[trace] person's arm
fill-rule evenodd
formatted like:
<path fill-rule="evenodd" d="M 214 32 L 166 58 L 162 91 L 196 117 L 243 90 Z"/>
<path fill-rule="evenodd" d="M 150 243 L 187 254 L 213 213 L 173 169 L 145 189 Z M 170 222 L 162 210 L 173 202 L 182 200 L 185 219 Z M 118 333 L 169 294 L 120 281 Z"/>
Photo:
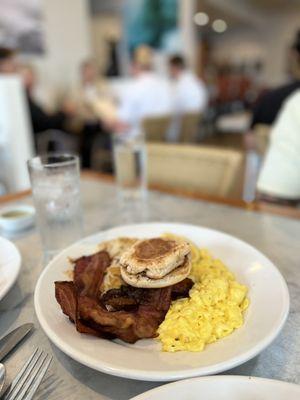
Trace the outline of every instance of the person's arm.
<path fill-rule="evenodd" d="M 300 105 L 300 92 L 298 92 L 288 100 L 279 116 L 271 133 L 271 143 L 268 151 L 257 183 L 258 199 L 265 201 L 277 202 L 283 204 L 287 204 L 294 205 L 300 202 Z"/>

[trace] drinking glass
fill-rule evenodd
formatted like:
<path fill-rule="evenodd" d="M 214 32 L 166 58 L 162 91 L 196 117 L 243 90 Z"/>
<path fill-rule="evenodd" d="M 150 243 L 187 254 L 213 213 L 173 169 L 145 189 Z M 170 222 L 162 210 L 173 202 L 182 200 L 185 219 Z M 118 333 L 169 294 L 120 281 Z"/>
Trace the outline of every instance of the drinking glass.
<path fill-rule="evenodd" d="M 139 129 L 140 130 L 130 130 L 120 133 L 115 133 L 113 142 L 114 144 L 113 148 L 114 152 L 114 164 L 119 197 L 123 200 L 128 201 L 142 200 L 146 198 L 147 190 L 146 165 L 146 149 L 143 130 Z"/>
<path fill-rule="evenodd" d="M 52 153 L 38 156 L 28 161 L 28 167 L 32 189 L 33 197 L 37 215 L 37 222 L 42 241 L 46 261 L 52 258 L 58 251 L 82 237 L 82 215 L 80 193 L 80 176 L 79 159 L 77 156 L 69 154 L 56 154 Z"/>

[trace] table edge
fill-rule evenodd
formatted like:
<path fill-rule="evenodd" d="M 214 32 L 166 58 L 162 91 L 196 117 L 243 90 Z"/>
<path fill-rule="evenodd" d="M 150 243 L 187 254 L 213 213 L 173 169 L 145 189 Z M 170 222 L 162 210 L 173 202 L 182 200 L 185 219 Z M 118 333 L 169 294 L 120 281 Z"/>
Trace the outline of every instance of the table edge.
<path fill-rule="evenodd" d="M 284 206 L 258 201 L 250 202 L 248 203 L 239 199 L 220 197 L 203 193 L 170 188 L 159 185 L 151 185 L 149 189 L 172 195 L 182 197 L 209 202 L 217 204 L 225 205 L 250 211 L 255 211 L 261 213 L 265 213 L 290 218 L 300 219 L 300 210 L 292 207 Z M 114 184 L 115 180 L 112 175 L 105 174 L 97 171 L 83 170 L 80 176 L 85 179 L 91 179 Z M 0 196 L 0 204 L 3 204 L 19 200 L 30 195 L 32 190 L 25 190 L 18 192 Z"/>

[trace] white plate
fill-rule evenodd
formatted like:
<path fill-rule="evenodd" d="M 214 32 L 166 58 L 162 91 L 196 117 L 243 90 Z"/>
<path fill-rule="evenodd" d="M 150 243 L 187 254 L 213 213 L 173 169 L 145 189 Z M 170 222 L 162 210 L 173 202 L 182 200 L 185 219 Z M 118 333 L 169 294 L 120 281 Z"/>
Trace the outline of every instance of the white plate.
<path fill-rule="evenodd" d="M 126 226 L 99 233 L 75 244 L 62 252 L 48 265 L 39 278 L 35 292 L 35 309 L 41 326 L 52 342 L 65 353 L 77 361 L 94 369 L 117 376 L 148 381 L 165 381 L 218 373 L 234 367 L 254 357 L 273 341 L 283 326 L 288 314 L 289 306 L 289 293 L 285 282 L 278 270 L 266 257 L 253 247 L 229 235 L 216 231 L 191 225 L 159 223 Z M 67 280 L 65 272 L 68 266 L 67 258 L 90 253 L 95 250 L 96 243 L 121 236 L 144 237 L 158 236 L 166 231 L 185 236 L 203 248 L 208 248 L 214 256 L 221 258 L 236 275 L 237 279 L 248 286 L 249 290 L 250 305 L 245 316 L 245 324 L 228 337 L 206 347 L 204 351 L 198 353 L 188 352 L 166 353 L 160 351 L 160 345 L 157 340 L 142 340 L 133 345 L 118 341 L 110 341 L 77 333 L 73 325 L 62 312 L 54 297 L 54 280 Z"/>
<path fill-rule="evenodd" d="M 133 398 L 130 400 L 160 400 L 165 399 L 188 400 L 197 400 L 201 399 L 210 400 L 284 400 L 299 400 L 300 396 L 300 386 L 280 381 L 253 377 L 235 376 L 216 376 L 196 378 L 173 383 L 156 388 Z"/>
<path fill-rule="evenodd" d="M 14 244 L 8 240 L 0 237 L 0 300 L 6 295 L 15 282 L 19 274 L 21 263 L 21 258 L 20 254 L 18 250 Z"/>

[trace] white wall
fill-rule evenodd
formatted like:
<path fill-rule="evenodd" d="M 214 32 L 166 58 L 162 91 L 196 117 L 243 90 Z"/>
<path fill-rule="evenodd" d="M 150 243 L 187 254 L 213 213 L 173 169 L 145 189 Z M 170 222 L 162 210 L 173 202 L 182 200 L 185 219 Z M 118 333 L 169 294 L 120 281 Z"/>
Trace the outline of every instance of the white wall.
<path fill-rule="evenodd" d="M 46 54 L 42 56 L 30 57 L 26 59 L 37 66 L 41 85 L 47 87 L 58 87 L 62 89 L 76 81 L 78 74 L 78 67 L 82 60 L 91 55 L 90 20 L 88 5 L 88 0 L 42 0 L 44 17 Z"/>
<path fill-rule="evenodd" d="M 246 27 L 243 26 L 230 32 L 217 36 L 215 41 L 213 54 L 216 59 L 229 59 L 233 62 L 246 61 L 256 59 L 260 59 L 264 60 L 265 66 L 262 79 L 267 85 L 274 86 L 280 84 L 286 81 L 287 77 L 286 71 L 287 57 L 287 52 L 292 40 L 294 39 L 295 33 L 300 27 L 300 8 L 299 10 L 285 11 L 279 14 L 272 13 L 268 15 L 264 23 L 258 26 Z"/>

